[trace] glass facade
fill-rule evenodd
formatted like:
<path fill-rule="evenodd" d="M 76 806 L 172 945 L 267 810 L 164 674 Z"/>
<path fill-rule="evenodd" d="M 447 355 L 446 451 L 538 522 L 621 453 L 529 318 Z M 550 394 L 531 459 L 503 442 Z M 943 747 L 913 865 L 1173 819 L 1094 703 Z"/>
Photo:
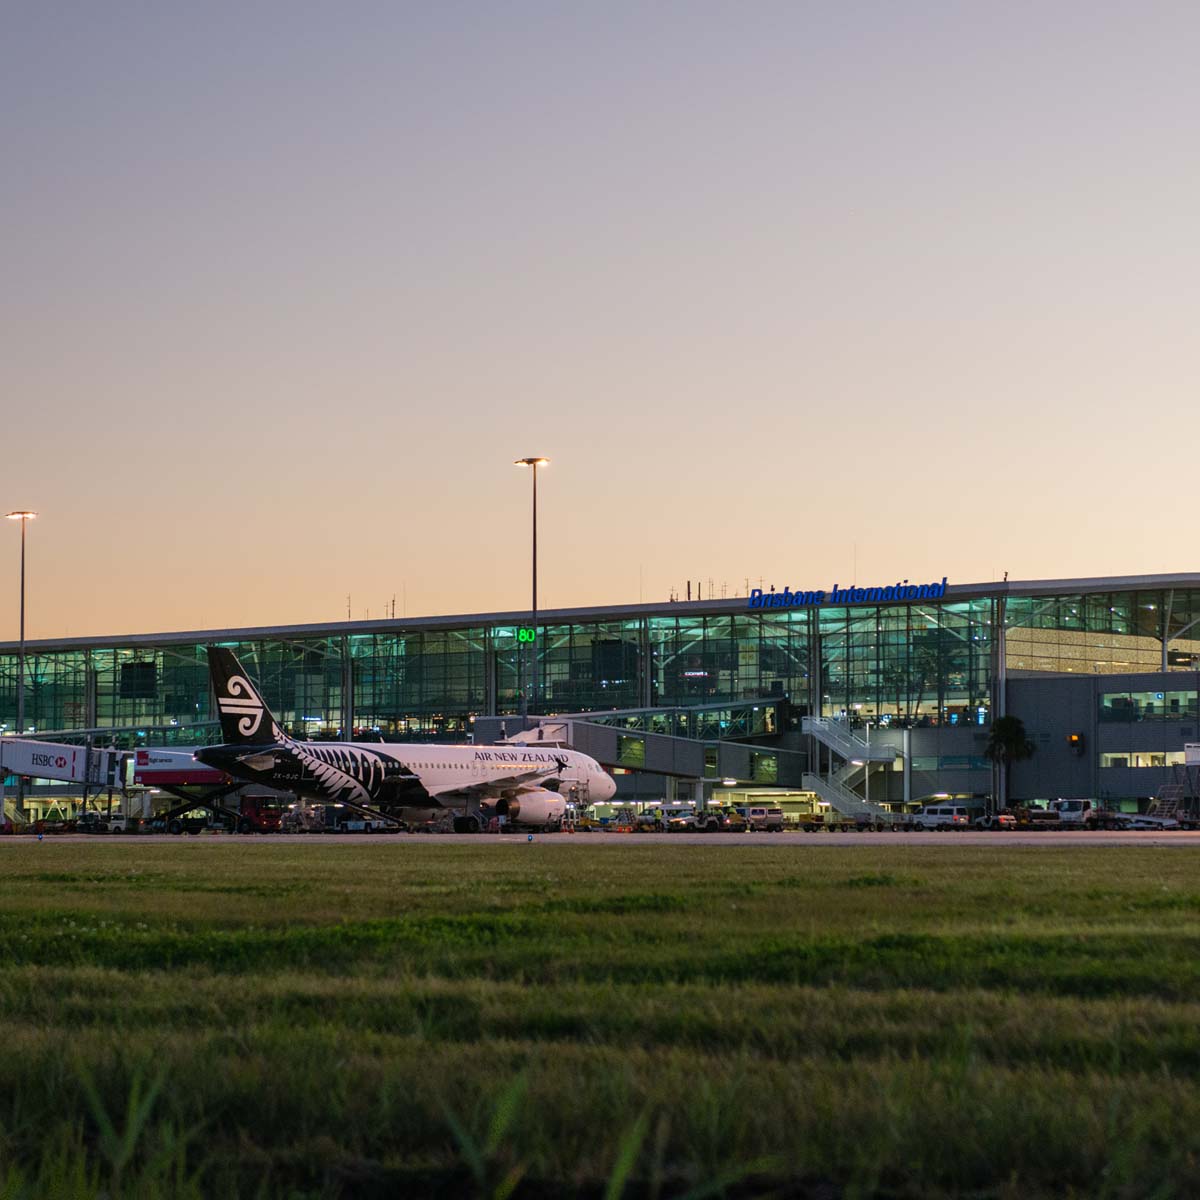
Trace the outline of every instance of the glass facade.
<path fill-rule="evenodd" d="M 1101 674 L 1155 672 L 1165 669 L 1195 670 L 1200 663 L 1200 590 L 1159 589 L 1150 591 L 1099 592 L 1051 597 L 1014 597 L 1007 600 L 1007 663 L 1010 670 L 1065 673 L 1080 672 Z M 1166 638 L 1166 664 L 1163 653 L 1164 633 Z"/>
<path fill-rule="evenodd" d="M 1200 665 L 1200 590 L 1163 588 L 1050 596 L 948 595 L 944 600 L 746 611 L 740 602 L 665 605 L 658 611 L 545 621 L 537 630 L 538 713 L 607 712 L 627 729 L 698 737 L 757 736 L 785 731 L 804 712 L 888 725 L 983 725 L 989 720 L 1001 646 L 1009 673 L 1109 673 L 1195 669 Z M 280 722 L 292 735 L 315 738 L 362 737 L 450 741 L 468 738 L 475 715 L 518 713 L 531 647 L 518 641 L 516 625 L 439 620 L 320 631 L 253 631 L 230 643 L 257 681 Z M 165 637 L 137 639 L 137 645 L 28 646 L 25 677 L 25 727 L 41 734 L 95 732 L 96 739 L 125 745 L 211 742 L 215 735 L 203 643 L 177 644 Z M 1196 692 L 1105 693 L 1099 719 L 1113 722 L 1197 716 Z M 11 645 L 0 651 L 0 727 L 15 730 L 17 653 Z"/>
<path fill-rule="evenodd" d="M 989 598 L 971 600 L 882 606 L 858 606 L 819 610 L 822 716 L 843 716 L 884 725 L 985 724 L 991 703 L 994 602 Z"/>

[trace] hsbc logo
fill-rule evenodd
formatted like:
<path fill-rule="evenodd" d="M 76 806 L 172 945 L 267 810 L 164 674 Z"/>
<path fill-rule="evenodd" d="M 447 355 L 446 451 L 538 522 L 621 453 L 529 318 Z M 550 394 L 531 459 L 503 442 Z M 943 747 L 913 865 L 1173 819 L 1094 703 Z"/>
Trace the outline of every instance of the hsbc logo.
<path fill-rule="evenodd" d="M 51 767 L 59 769 L 64 769 L 67 765 L 67 757 L 61 754 L 41 753 L 34 752 L 31 756 L 31 766 Z"/>
<path fill-rule="evenodd" d="M 264 707 L 245 678 L 241 676 L 230 676 L 226 684 L 226 695 L 218 698 L 218 703 L 221 713 L 240 717 L 237 726 L 238 732 L 244 737 L 251 737 L 258 729 L 262 720 Z"/>

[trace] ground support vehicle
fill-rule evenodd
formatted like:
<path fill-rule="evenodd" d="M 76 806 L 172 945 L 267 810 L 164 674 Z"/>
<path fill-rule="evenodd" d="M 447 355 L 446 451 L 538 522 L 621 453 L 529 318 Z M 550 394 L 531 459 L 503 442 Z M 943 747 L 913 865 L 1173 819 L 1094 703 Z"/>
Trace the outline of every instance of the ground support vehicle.
<path fill-rule="evenodd" d="M 401 832 L 401 826 L 398 821 L 384 818 L 378 815 L 337 803 L 330 803 L 322 806 L 323 812 L 323 820 L 321 832 L 335 834 Z"/>
<path fill-rule="evenodd" d="M 698 832 L 715 833 L 721 830 L 721 818 L 717 810 L 708 809 L 674 816 L 668 822 L 668 829 L 672 832 Z"/>
<path fill-rule="evenodd" d="M 868 817 L 857 818 L 843 814 L 833 809 L 788 814 L 777 827 L 773 824 L 767 827 L 768 832 L 790 829 L 811 833 L 816 832 L 843 832 L 866 831 L 876 828 L 875 823 Z"/>
<path fill-rule="evenodd" d="M 317 833 L 322 831 L 324 818 L 323 807 L 315 805 L 295 804 L 289 806 L 281 815 L 280 833 L 292 834 Z"/>
<path fill-rule="evenodd" d="M 1187 829 L 1200 828 L 1200 809 L 1197 797 L 1180 783 L 1162 785 L 1142 818 L 1154 821 L 1174 821 L 1177 827 Z"/>
<path fill-rule="evenodd" d="M 632 806 L 622 805 L 615 808 L 611 817 L 600 819 L 599 827 L 601 831 L 611 833 L 628 833 L 634 831 L 636 822 L 636 814 Z"/>
<path fill-rule="evenodd" d="M 426 834 L 450 834 L 456 832 L 454 825 L 454 816 L 452 811 L 447 811 L 446 813 L 431 817 L 410 827 L 410 832 Z"/>
<path fill-rule="evenodd" d="M 205 829 L 246 834 L 253 833 L 279 833 L 282 826 L 282 806 L 275 797 L 250 794 L 239 798 L 236 807 L 224 805 L 215 800 L 189 800 L 157 816 L 153 824 L 162 826 L 166 832 L 176 835 L 199 833 Z"/>
<path fill-rule="evenodd" d="M 889 814 L 878 816 L 863 814 L 859 814 L 852 816 L 839 816 L 840 824 L 836 827 L 842 832 L 875 832 L 898 831 L 904 828 L 903 819 L 896 815 Z"/>
<path fill-rule="evenodd" d="M 1058 827 L 1058 816 L 1048 809 L 1025 806 L 1015 806 L 1010 811 L 1016 820 L 1018 828 L 1023 830 L 1046 829 L 1054 829 Z"/>
<path fill-rule="evenodd" d="M 782 809 L 778 807 L 752 805 L 739 808 L 738 812 L 745 818 L 749 831 L 776 832 L 782 831 L 784 824 L 784 818 Z"/>
<path fill-rule="evenodd" d="M 720 828 L 722 832 L 742 833 L 748 831 L 750 827 L 747 818 L 735 808 L 720 809 Z"/>
<path fill-rule="evenodd" d="M 653 809 L 636 815 L 634 822 L 634 831 L 639 833 L 650 832 L 663 832 L 666 828 L 665 816 L 662 809 Z"/>
<path fill-rule="evenodd" d="M 573 805 L 568 805 L 562 824 L 563 831 L 573 833 L 588 833 L 600 828 L 600 823 L 590 811 L 585 811 Z"/>
<path fill-rule="evenodd" d="M 1055 799 L 1048 804 L 1047 811 L 1054 816 L 1051 822 L 1052 827 L 1060 829 L 1102 829 L 1117 830 L 1131 827 L 1129 822 L 1139 820 L 1139 814 L 1127 814 L 1105 809 L 1090 799 Z"/>
<path fill-rule="evenodd" d="M 1017 818 L 1010 812 L 1004 811 L 993 813 L 985 814 L 975 818 L 973 825 L 977 829 L 997 831 L 1006 830 L 1012 830 L 1017 828 Z"/>
<path fill-rule="evenodd" d="M 92 835 L 107 835 L 110 831 L 110 826 L 103 813 L 96 810 L 87 810 L 80 813 L 75 822 L 75 832 Z"/>
<path fill-rule="evenodd" d="M 214 826 L 222 830 L 226 828 L 225 822 L 215 817 L 208 807 L 189 804 L 184 806 L 179 806 L 155 818 L 151 824 L 151 832 L 165 832 L 177 836 L 185 834 L 196 835 Z"/>
<path fill-rule="evenodd" d="M 37 821 L 34 831 L 46 834 L 56 834 L 73 833 L 78 831 L 76 820 L 71 818 L 45 818 Z M 0 828 L 0 832 L 10 833 L 14 832 L 14 826 L 6 817 L 5 827 Z M 29 829 L 28 825 L 23 825 L 19 828 L 25 833 Z"/>
<path fill-rule="evenodd" d="M 798 827 L 805 832 L 840 832 L 848 827 L 848 819 L 835 811 L 827 812 L 813 812 L 800 815 L 797 821 Z"/>
<path fill-rule="evenodd" d="M 1119 824 L 1110 827 L 1125 830 L 1147 830 L 1166 831 L 1177 830 L 1183 827 L 1177 819 L 1148 814 L 1118 814 L 1122 818 Z"/>
<path fill-rule="evenodd" d="M 282 827 L 282 807 L 278 800 L 272 797 L 257 795 L 248 795 L 240 798 L 236 828 L 238 833 L 279 833 Z"/>

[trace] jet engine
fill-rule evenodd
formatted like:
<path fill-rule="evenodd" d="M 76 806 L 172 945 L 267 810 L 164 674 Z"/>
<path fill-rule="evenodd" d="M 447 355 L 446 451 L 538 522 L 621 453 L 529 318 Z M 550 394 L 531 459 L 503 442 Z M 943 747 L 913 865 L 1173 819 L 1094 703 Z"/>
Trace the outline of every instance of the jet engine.
<path fill-rule="evenodd" d="M 538 827 L 559 822 L 565 814 L 566 802 L 560 794 L 551 790 L 538 788 L 521 792 L 513 798 L 500 800 L 495 807 L 496 815 L 505 817 L 511 822 Z"/>

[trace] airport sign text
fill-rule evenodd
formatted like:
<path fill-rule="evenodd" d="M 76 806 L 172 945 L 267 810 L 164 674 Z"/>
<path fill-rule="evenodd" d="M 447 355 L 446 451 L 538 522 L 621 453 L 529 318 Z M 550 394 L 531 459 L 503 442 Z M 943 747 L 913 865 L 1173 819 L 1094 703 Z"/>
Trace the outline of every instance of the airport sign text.
<path fill-rule="evenodd" d="M 915 600 L 944 598 L 948 581 L 944 576 L 940 582 L 913 585 L 906 579 L 884 587 L 841 587 L 836 583 L 828 594 L 823 590 L 814 591 L 794 590 L 786 587 L 779 593 L 773 587 L 768 593 L 759 588 L 751 590 L 747 606 L 750 610 L 869 603 L 902 603 Z"/>

